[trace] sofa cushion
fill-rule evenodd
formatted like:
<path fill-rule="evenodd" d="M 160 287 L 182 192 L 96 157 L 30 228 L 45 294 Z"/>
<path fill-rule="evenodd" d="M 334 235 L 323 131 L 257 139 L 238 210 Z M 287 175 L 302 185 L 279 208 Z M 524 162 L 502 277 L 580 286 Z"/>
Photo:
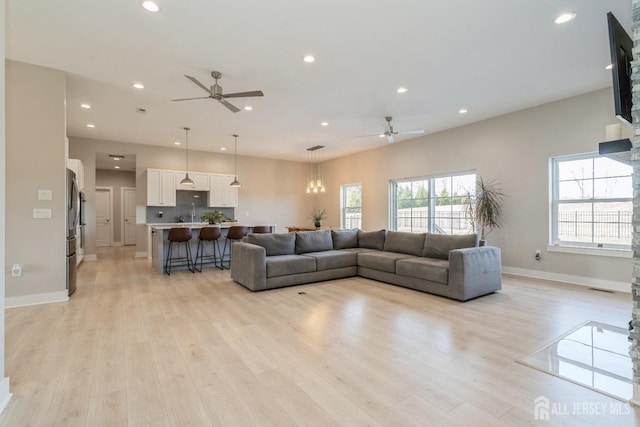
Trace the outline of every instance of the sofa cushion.
<path fill-rule="evenodd" d="M 448 284 L 449 261 L 440 259 L 430 258 L 411 258 L 398 260 L 396 264 L 396 274 L 406 276 L 427 280 L 444 284 Z"/>
<path fill-rule="evenodd" d="M 357 254 L 358 253 L 340 250 L 333 250 L 327 251 L 305 253 L 303 256 L 313 257 L 316 261 L 316 267 L 317 271 L 329 270 L 346 267 L 352 267 L 357 265 Z"/>
<path fill-rule="evenodd" d="M 392 252 L 379 252 L 375 251 L 371 252 L 358 253 L 357 261 L 359 266 L 392 273 L 396 273 L 396 261 L 400 259 L 411 258 L 411 255 Z"/>
<path fill-rule="evenodd" d="M 316 263 L 315 259 L 316 258 L 296 255 L 281 255 L 277 256 L 266 257 L 266 277 L 268 278 L 295 274 L 312 272 L 316 271 Z"/>
<path fill-rule="evenodd" d="M 248 234 L 246 237 L 246 242 L 264 247 L 266 252 L 266 256 L 293 255 L 295 247 L 295 235 L 292 233 L 271 233 L 269 234 Z"/>
<path fill-rule="evenodd" d="M 340 249 L 353 248 L 358 247 L 358 229 L 351 229 L 349 230 L 331 230 L 331 232 L 333 243 L 333 249 Z"/>
<path fill-rule="evenodd" d="M 333 249 L 333 245 L 330 230 L 322 230 L 318 231 L 311 231 L 295 232 L 295 254 L 301 254 L 311 252 L 315 252 L 331 250 Z"/>
<path fill-rule="evenodd" d="M 383 250 L 385 241 L 386 230 L 382 230 L 370 232 L 366 232 L 362 230 L 358 230 L 358 246 L 362 248 L 367 248 L 372 249 Z"/>
<path fill-rule="evenodd" d="M 403 253 L 417 256 L 421 256 L 424 249 L 425 233 L 416 233 L 404 232 L 388 231 L 386 237 L 384 245 L 384 251 L 391 252 Z"/>
<path fill-rule="evenodd" d="M 450 250 L 459 249 L 478 246 L 478 234 L 452 235 L 447 235 L 426 233 L 424 248 L 422 255 L 424 257 L 448 260 Z"/>

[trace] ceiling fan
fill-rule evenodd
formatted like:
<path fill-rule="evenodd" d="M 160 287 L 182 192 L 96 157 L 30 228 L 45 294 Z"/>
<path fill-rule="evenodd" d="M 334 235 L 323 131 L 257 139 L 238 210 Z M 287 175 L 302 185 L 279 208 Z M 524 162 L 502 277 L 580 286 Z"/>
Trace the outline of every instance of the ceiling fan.
<path fill-rule="evenodd" d="M 253 97 L 260 96 L 264 96 L 263 91 L 253 91 L 224 94 L 222 88 L 218 83 L 218 79 L 222 77 L 221 73 L 217 71 L 212 71 L 211 75 L 216 82 L 209 88 L 192 76 L 185 75 L 185 77 L 208 93 L 208 96 L 202 97 L 175 99 L 172 101 L 182 101 L 200 99 L 205 99 L 209 98 L 217 100 L 230 110 L 235 113 L 241 110 L 228 102 L 225 98 Z"/>
<path fill-rule="evenodd" d="M 394 143 L 394 135 L 422 134 L 425 132 L 421 129 L 417 130 L 395 131 L 391 123 L 392 119 L 391 115 L 384 118 L 387 122 L 388 128 L 389 129 L 382 134 L 379 134 L 380 138 L 386 136 L 388 143 Z"/>

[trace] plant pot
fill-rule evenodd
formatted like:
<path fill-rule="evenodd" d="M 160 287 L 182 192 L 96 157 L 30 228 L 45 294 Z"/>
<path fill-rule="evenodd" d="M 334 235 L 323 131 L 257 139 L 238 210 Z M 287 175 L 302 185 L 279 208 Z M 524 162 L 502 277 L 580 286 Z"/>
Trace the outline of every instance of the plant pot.
<path fill-rule="evenodd" d="M 316 220 L 315 223 L 315 227 L 318 229 L 322 227 L 322 222 L 320 220 Z"/>

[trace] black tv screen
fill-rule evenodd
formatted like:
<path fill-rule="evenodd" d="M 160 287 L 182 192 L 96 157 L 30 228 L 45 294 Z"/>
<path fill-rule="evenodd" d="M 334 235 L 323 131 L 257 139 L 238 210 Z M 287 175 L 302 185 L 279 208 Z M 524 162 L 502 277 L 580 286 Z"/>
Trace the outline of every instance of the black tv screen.
<path fill-rule="evenodd" d="M 607 15 L 611 58 L 615 109 L 615 113 L 618 118 L 629 125 L 632 125 L 632 96 L 631 75 L 632 71 L 631 66 L 633 42 L 622 26 L 610 11 Z"/>

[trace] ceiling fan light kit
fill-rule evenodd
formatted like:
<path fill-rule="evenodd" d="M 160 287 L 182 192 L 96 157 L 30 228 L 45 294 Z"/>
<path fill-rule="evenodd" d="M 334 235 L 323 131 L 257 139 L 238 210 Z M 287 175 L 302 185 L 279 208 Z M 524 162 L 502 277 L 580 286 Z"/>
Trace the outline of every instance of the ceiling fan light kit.
<path fill-rule="evenodd" d="M 175 99 L 172 101 L 182 101 L 202 99 L 208 99 L 208 98 L 217 100 L 234 113 L 241 111 L 241 110 L 226 100 L 226 98 L 256 97 L 260 96 L 264 96 L 263 92 L 259 90 L 255 91 L 240 92 L 224 94 L 222 87 L 218 84 L 218 80 L 223 76 L 219 71 L 212 71 L 211 76 L 215 81 L 213 85 L 209 88 L 199 81 L 194 77 L 186 75 L 184 76 L 193 83 L 208 93 L 209 96 L 188 98 Z"/>
<path fill-rule="evenodd" d="M 188 133 L 190 129 L 191 128 L 185 127 L 184 128 L 186 136 L 186 167 L 186 171 L 185 178 L 183 178 L 180 182 L 180 184 L 185 185 L 194 185 L 194 181 L 189 177 L 188 164 L 189 153 L 188 146 Z"/>

